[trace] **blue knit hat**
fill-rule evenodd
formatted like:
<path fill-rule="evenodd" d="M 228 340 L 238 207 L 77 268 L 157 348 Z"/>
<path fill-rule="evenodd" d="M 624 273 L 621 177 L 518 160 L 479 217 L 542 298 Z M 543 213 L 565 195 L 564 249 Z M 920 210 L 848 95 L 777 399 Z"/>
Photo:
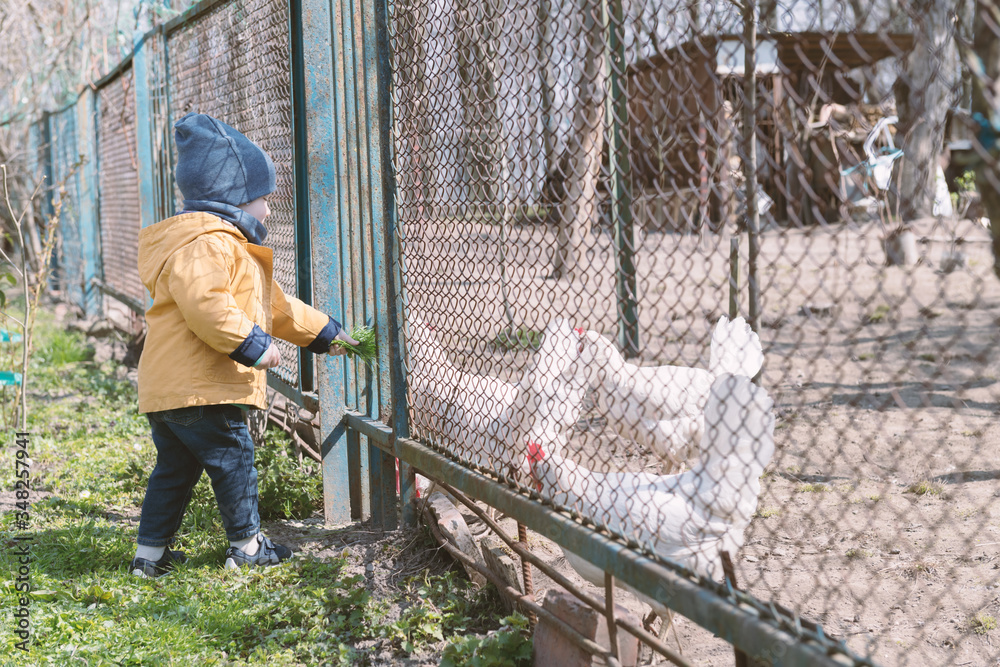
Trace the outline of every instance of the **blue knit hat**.
<path fill-rule="evenodd" d="M 273 161 L 262 149 L 234 128 L 211 116 L 191 112 L 174 124 L 177 161 L 174 177 L 183 196 L 185 210 L 208 211 L 234 223 L 252 243 L 262 243 L 267 233 L 260 221 L 236 207 L 272 193 L 276 188 L 276 174 Z"/>

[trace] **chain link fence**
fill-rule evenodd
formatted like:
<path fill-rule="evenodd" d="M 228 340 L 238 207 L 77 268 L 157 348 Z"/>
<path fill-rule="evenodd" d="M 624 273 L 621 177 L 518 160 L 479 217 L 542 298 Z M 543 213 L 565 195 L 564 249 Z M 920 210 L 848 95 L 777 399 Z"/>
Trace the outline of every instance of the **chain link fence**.
<path fill-rule="evenodd" d="M 265 244 L 274 251 L 275 279 L 288 294 L 297 295 L 295 195 L 293 172 L 293 142 L 288 1 L 284 0 L 247 0 L 220 3 L 181 25 L 167 35 L 166 48 L 169 58 L 169 98 L 174 122 L 190 111 L 210 114 L 237 128 L 269 154 L 276 167 L 277 189 L 270 198 L 271 215 L 267 221 L 268 236 Z M 277 341 L 282 357 L 282 365 L 273 371 L 281 380 L 295 387 L 298 382 L 298 349 L 289 343 Z M 182 196 L 176 192 L 176 210 L 182 210 Z"/>
<path fill-rule="evenodd" d="M 98 106 L 99 166 L 101 251 L 104 283 L 139 306 L 145 304 L 146 292 L 140 279 L 138 268 L 138 238 L 140 229 L 139 164 L 133 68 L 128 67 L 98 90 Z"/>
<path fill-rule="evenodd" d="M 346 320 L 378 315 L 382 365 L 395 363 L 393 312 L 402 315 L 406 380 L 352 368 L 333 386 L 353 408 L 393 424 L 363 431 L 375 446 L 409 434 L 454 466 L 448 485 L 472 470 L 486 477 L 494 497 L 549 507 L 549 515 L 594 528 L 583 548 L 564 549 L 565 534 L 532 535 L 534 553 L 562 574 L 538 579 L 539 591 L 564 577 L 583 587 L 607 585 L 594 544 L 615 544 L 622 561 L 659 564 L 683 578 L 679 588 L 620 586 L 616 600 L 640 615 L 651 607 L 665 617 L 667 598 L 710 596 L 726 611 L 752 610 L 755 621 L 855 664 L 979 666 L 1000 658 L 992 642 L 999 614 L 997 479 L 1000 287 L 991 272 L 990 234 L 969 158 L 980 139 L 967 123 L 975 80 L 960 56 L 972 42 L 973 4 L 826 2 L 754 3 L 594 0 L 404 0 L 387 6 L 392 103 L 391 150 L 395 216 L 381 239 L 377 91 L 370 17 L 356 4 L 236 0 L 204 3 L 146 36 L 139 59 L 97 86 L 102 279 L 120 293 L 144 299 L 134 273 L 137 231 L 183 207 L 172 181 L 172 123 L 190 110 L 213 114 L 247 134 L 273 156 L 278 174 L 267 243 L 275 252 L 275 278 L 287 292 L 310 297 L 310 274 L 339 277 Z M 693 664 L 731 663 L 732 647 L 691 620 L 649 626 Z M 70 198 L 63 210 L 58 279 L 69 297 L 83 299 L 81 230 Z M 52 182 L 78 161 L 77 112 L 48 116 Z M 308 61 L 321 48 L 304 38 L 302 71 L 296 71 L 296 25 L 307 35 L 323 11 L 335 15 L 322 40 L 335 64 Z M 347 457 L 352 508 L 372 490 L 360 478 L 369 462 L 355 432 Z M 300 388 L 307 369 L 287 346 L 277 377 Z M 391 462 L 373 458 L 371 486 L 391 497 Z M 786 664 L 786 643 L 749 655 L 756 664 Z M 388 416 L 406 389 L 410 423 Z M 336 165 L 308 162 L 304 150 L 335 155 Z M 322 411 L 339 419 L 345 402 L 339 397 Z M 308 194 L 312 230 L 300 233 Z M 315 123 L 303 132 L 300 107 Z"/>
<path fill-rule="evenodd" d="M 759 599 L 776 601 L 814 620 L 858 656 L 891 665 L 992 664 L 999 655 L 990 637 L 998 615 L 997 538 L 998 342 L 1000 287 L 992 273 L 990 235 L 967 167 L 971 74 L 959 64 L 959 43 L 972 41 L 972 3 L 707 3 L 583 1 L 412 0 L 391 6 L 398 217 L 408 302 L 408 364 L 412 428 L 439 451 L 611 531 L 645 551 L 721 581 L 720 547 L 734 555 L 736 583 Z M 732 658 L 709 634 L 681 619 L 678 637 L 691 664 L 727 664 Z M 574 552 L 562 553 L 582 579 L 603 587 L 603 573 Z"/>

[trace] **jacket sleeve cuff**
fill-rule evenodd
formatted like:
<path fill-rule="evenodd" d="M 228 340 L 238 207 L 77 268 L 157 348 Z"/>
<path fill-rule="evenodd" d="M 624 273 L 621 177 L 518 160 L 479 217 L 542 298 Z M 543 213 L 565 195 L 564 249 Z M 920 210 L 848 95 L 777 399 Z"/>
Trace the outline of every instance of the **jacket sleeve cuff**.
<path fill-rule="evenodd" d="M 251 332 L 238 348 L 228 355 L 233 360 L 243 365 L 250 367 L 254 366 L 271 344 L 272 337 L 255 324 Z"/>
<path fill-rule="evenodd" d="M 317 354 L 324 354 L 329 351 L 332 341 L 342 328 L 341 324 L 330 317 L 327 323 L 316 337 L 307 347 L 308 350 Z"/>

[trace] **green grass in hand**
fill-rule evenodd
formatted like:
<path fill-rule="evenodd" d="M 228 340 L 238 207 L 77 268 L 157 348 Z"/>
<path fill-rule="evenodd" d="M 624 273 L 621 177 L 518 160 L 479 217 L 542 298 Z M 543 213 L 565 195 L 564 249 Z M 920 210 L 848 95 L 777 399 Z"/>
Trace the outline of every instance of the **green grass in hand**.
<path fill-rule="evenodd" d="M 359 342 L 358 346 L 353 346 L 344 341 L 338 340 L 334 340 L 332 344 L 340 347 L 346 350 L 349 356 L 360 360 L 369 366 L 374 366 L 377 361 L 377 346 L 375 330 L 371 327 L 365 326 L 357 326 L 350 332 L 350 336 Z"/>

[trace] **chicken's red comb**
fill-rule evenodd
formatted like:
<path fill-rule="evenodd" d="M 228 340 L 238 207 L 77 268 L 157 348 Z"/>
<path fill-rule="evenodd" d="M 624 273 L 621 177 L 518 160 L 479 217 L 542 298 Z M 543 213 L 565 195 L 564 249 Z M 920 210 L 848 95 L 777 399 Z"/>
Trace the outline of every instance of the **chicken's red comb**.
<path fill-rule="evenodd" d="M 529 442 L 528 445 L 528 453 L 529 461 L 532 463 L 538 462 L 544 459 L 545 453 L 539 443 Z"/>
<path fill-rule="evenodd" d="M 579 327 L 574 329 L 574 330 L 577 334 L 582 336 L 586 333 L 586 329 L 582 328 L 583 327 Z"/>

